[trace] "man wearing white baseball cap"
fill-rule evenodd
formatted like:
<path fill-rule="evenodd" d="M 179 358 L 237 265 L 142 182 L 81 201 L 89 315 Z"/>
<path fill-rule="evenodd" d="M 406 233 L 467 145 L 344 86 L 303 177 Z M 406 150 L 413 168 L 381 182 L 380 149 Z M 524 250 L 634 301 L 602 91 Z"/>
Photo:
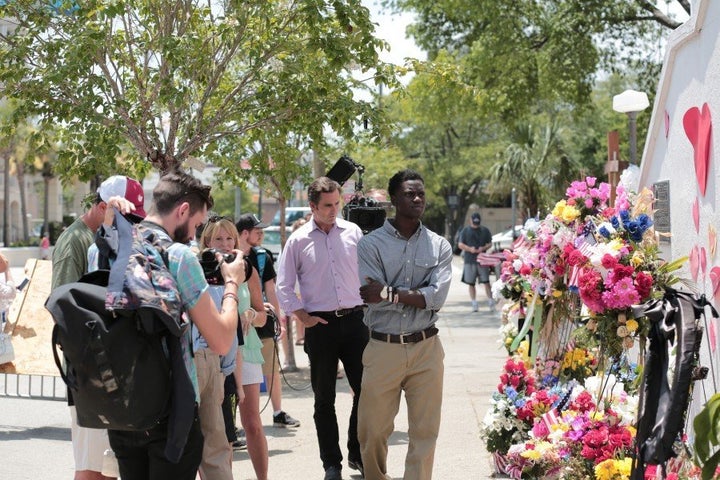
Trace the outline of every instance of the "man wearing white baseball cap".
<path fill-rule="evenodd" d="M 128 201 L 119 206 L 119 210 L 127 216 L 131 216 L 138 220 L 144 219 L 146 215 L 144 208 L 144 194 L 142 186 L 138 181 L 128 177 L 120 175 L 116 175 L 110 177 L 103 182 L 98 189 L 98 194 L 103 201 L 108 203 L 112 197 L 120 197 Z M 126 208 L 130 208 L 129 213 Z"/>
<path fill-rule="evenodd" d="M 92 204 L 85 213 L 76 220 L 59 236 L 52 254 L 52 290 L 61 285 L 76 281 L 89 270 L 88 249 L 94 243 L 96 231 L 109 219 L 111 225 L 115 209 L 129 217 L 135 217 L 137 222 L 146 215 L 143 206 L 144 197 L 142 186 L 136 180 L 123 176 L 112 176 L 102 183 L 92 199 Z M 110 472 L 118 469 L 113 456 L 106 458 L 105 451 L 110 449 L 107 431 L 78 427 L 71 393 L 68 389 L 68 402 L 71 413 L 71 435 L 75 465 L 75 480 L 95 480 L 111 478 L 117 474 L 103 475 L 103 471 Z"/>

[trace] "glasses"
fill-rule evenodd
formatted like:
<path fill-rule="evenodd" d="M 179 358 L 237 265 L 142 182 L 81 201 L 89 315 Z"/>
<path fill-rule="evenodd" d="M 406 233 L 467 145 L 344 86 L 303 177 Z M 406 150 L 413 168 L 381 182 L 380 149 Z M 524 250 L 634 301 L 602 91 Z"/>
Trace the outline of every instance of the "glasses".
<path fill-rule="evenodd" d="M 212 214 L 214 215 L 209 216 L 207 223 L 216 223 L 222 220 L 226 220 L 232 223 L 234 223 L 232 217 L 228 216 L 221 216 L 216 214 Z"/>

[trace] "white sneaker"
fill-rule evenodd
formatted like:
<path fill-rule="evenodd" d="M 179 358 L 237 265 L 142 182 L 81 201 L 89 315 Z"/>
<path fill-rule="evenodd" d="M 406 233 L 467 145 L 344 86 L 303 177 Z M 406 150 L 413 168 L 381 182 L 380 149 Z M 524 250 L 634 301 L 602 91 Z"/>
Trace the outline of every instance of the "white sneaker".
<path fill-rule="evenodd" d="M 104 451 L 102 466 L 101 469 L 101 473 L 103 476 L 117 478 L 119 477 L 119 467 L 114 453 L 110 448 Z"/>
<path fill-rule="evenodd" d="M 472 312 L 478 312 L 478 302 L 476 300 L 472 300 Z"/>

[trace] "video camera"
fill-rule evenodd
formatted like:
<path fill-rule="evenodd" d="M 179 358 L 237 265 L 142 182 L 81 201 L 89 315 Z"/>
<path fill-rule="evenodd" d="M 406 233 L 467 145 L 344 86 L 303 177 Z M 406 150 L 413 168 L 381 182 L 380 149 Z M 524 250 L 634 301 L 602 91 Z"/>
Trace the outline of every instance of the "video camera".
<path fill-rule="evenodd" d="M 199 261 L 206 279 L 209 285 L 224 285 L 224 279 L 221 272 L 219 263 L 216 257 L 216 253 L 222 253 L 218 250 L 213 248 L 208 248 L 201 251 L 199 255 Z M 222 258 L 224 262 L 231 263 L 236 259 L 236 255 L 232 252 L 227 254 L 222 254 Z M 247 257 L 244 258 L 245 266 L 245 271 L 248 272 L 251 266 Z"/>
<path fill-rule="evenodd" d="M 386 216 L 386 210 L 380 203 L 374 199 L 364 196 L 363 191 L 362 176 L 365 167 L 357 163 L 348 156 L 344 154 L 326 174 L 327 177 L 337 182 L 342 186 L 357 170 L 358 174 L 358 180 L 355 186 L 355 193 L 349 202 L 347 202 L 343 208 L 343 217 L 347 220 L 359 226 L 364 234 L 381 227 L 384 223 Z"/>

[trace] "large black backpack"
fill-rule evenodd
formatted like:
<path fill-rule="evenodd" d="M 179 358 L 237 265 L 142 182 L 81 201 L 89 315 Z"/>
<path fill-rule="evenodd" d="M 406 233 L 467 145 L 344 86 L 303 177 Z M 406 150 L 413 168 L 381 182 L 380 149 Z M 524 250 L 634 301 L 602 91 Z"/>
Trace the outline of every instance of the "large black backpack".
<path fill-rule="evenodd" d="M 169 439 L 166 456 L 179 458 L 188 432 L 181 431 L 173 446 L 173 429 L 177 429 L 176 407 L 193 409 L 194 397 L 190 381 L 183 363 L 179 337 L 183 335 L 188 324 L 181 315 L 181 303 L 176 284 L 167 267 L 165 248 L 171 244 L 146 224 L 131 225 L 120 215 L 116 215 L 118 238 L 117 256 L 110 270 L 94 272 L 83 277 L 80 281 L 64 285 L 52 292 L 45 305 L 55 321 L 52 337 L 52 345 L 56 363 L 63 379 L 70 390 L 76 407 L 78 424 L 84 427 L 117 430 L 143 431 L 151 428 L 169 416 Z M 58 352 L 60 346 L 67 368 L 62 368 Z"/>
<path fill-rule="evenodd" d="M 171 385 L 170 363 L 164 349 L 164 333 L 145 331 L 139 312 L 114 312 L 106 310 L 107 271 L 99 271 L 95 274 L 88 274 L 76 282 L 61 286 L 52 293 L 46 304 L 55 321 L 52 336 L 53 354 L 60 373 L 69 390 L 76 408 L 78 424 L 83 427 L 119 430 L 148 430 L 169 412 Z M 67 369 L 62 368 L 58 348 L 61 347 Z"/>

